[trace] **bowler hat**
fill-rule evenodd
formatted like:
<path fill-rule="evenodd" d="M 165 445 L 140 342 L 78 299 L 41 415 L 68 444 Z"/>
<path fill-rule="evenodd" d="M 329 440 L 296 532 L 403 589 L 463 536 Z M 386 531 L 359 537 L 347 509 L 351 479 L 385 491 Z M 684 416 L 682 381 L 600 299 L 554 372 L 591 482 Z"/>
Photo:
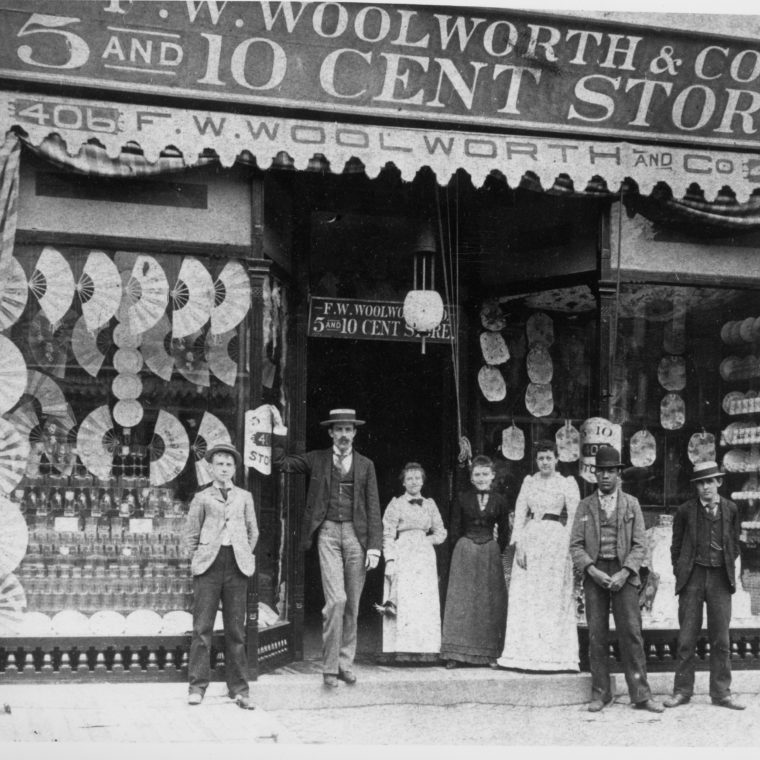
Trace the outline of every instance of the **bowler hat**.
<path fill-rule="evenodd" d="M 223 442 L 212 445 L 212 447 L 208 449 L 205 455 L 205 459 L 209 462 L 211 462 L 214 454 L 218 453 L 222 453 L 230 455 L 235 459 L 237 466 L 240 466 L 242 462 L 242 458 L 239 452 L 232 444 Z"/>
<path fill-rule="evenodd" d="M 715 461 L 707 461 L 703 462 L 697 462 L 694 466 L 691 482 L 695 482 L 701 480 L 723 477 L 723 473 L 718 465 Z"/>
<path fill-rule="evenodd" d="M 358 426 L 365 424 L 365 422 L 356 418 L 356 411 L 353 409 L 342 408 L 340 409 L 334 409 L 330 410 L 328 419 L 320 422 L 320 425 L 325 426 L 331 426 L 335 424 L 345 424 L 349 423 Z"/>
<path fill-rule="evenodd" d="M 600 447 L 597 451 L 595 459 L 595 464 L 596 468 L 623 468 L 620 457 L 620 452 L 615 448 L 609 445 L 605 445 Z"/>

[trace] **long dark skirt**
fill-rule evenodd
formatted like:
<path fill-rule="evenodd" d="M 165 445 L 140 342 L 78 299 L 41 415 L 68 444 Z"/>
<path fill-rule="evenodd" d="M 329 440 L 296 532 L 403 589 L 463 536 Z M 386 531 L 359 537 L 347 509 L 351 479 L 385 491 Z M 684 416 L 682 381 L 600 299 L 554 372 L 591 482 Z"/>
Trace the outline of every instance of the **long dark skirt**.
<path fill-rule="evenodd" d="M 504 645 L 507 609 L 507 592 L 498 544 L 493 540 L 478 545 L 464 536 L 457 543 L 453 552 L 444 615 L 441 654 L 441 658 L 474 664 L 486 664 L 500 656 Z"/>

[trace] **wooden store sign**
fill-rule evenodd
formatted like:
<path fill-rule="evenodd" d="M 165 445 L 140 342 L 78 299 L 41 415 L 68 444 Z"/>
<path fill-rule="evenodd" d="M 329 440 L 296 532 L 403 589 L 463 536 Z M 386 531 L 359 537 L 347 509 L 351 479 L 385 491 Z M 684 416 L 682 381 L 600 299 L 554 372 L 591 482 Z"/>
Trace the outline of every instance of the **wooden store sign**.
<path fill-rule="evenodd" d="M 308 335 L 312 337 L 396 341 L 420 341 L 420 336 L 415 334 L 405 323 L 402 302 L 374 301 L 317 297 L 311 297 L 310 302 Z M 445 343 L 450 342 L 451 336 L 448 308 L 445 308 L 442 324 L 425 338 L 428 342 Z"/>
<path fill-rule="evenodd" d="M 229 2 L 221 0 L 0 0 L 0 74 L 3 78 L 185 98 L 351 114 L 540 131 L 756 147 L 760 141 L 760 42 L 510 10 L 414 6 L 333 2 Z"/>

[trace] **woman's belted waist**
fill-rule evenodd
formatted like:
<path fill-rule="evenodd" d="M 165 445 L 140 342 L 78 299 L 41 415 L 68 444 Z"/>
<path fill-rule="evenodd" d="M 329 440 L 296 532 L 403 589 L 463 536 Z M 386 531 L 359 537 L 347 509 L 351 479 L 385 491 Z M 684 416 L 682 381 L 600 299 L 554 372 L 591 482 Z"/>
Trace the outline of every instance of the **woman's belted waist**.
<path fill-rule="evenodd" d="M 547 512 L 540 518 L 543 520 L 561 522 L 562 520 L 561 516 L 555 513 L 551 513 Z M 527 516 L 531 519 L 536 519 L 535 514 L 531 511 L 529 511 Z"/>

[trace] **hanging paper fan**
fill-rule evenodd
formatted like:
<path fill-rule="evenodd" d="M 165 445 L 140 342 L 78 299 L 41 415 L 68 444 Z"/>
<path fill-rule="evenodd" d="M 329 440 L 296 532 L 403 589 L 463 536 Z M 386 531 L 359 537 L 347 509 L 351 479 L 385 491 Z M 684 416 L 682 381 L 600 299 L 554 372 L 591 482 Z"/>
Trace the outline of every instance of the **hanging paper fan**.
<path fill-rule="evenodd" d="M 185 257 L 181 265 L 177 281 L 171 292 L 173 310 L 172 315 L 172 334 L 174 338 L 182 338 L 200 329 L 209 320 L 215 300 L 215 290 L 213 281 L 210 274 L 201 261 L 193 257 Z"/>
<path fill-rule="evenodd" d="M 76 289 L 82 304 L 82 314 L 88 329 L 93 332 L 107 324 L 117 311 L 122 297 L 121 277 L 115 264 L 103 251 L 91 251 L 88 256 Z"/>
<path fill-rule="evenodd" d="M 89 329 L 84 317 L 80 317 L 75 324 L 72 333 L 71 341 L 73 354 L 81 367 L 93 377 L 97 376 L 103 364 L 110 346 L 110 331 L 106 328 L 98 329 L 94 332 Z"/>
<path fill-rule="evenodd" d="M 169 286 L 163 269 L 156 259 L 150 256 L 138 254 L 130 272 L 122 272 L 123 289 L 121 302 L 117 314 L 119 321 L 127 325 L 132 332 L 141 333 L 153 326 L 164 313 L 168 303 Z"/>
<path fill-rule="evenodd" d="M 25 309 L 28 298 L 28 284 L 23 268 L 16 258 L 11 257 L 8 268 L 0 273 L 0 332 L 15 324 Z"/>
<path fill-rule="evenodd" d="M 31 402 L 26 402 L 18 406 L 7 418 L 15 428 L 20 435 L 28 440 L 31 432 L 34 428 L 38 426 L 40 421 Z"/>
<path fill-rule="evenodd" d="M 159 413 L 150 446 L 150 485 L 161 485 L 177 477 L 182 471 L 187 461 L 190 448 L 188 436 L 181 422 L 173 415 L 162 409 Z"/>
<path fill-rule="evenodd" d="M 88 470 L 102 481 L 110 477 L 117 440 L 113 430 L 113 421 L 107 405 L 102 405 L 87 415 L 79 427 L 77 435 L 77 452 L 81 461 Z"/>
<path fill-rule="evenodd" d="M 171 340 L 171 353 L 174 359 L 175 367 L 182 375 L 195 385 L 206 387 L 210 385 L 209 367 L 204 358 L 204 345 L 203 336 L 199 331 L 183 338 Z"/>
<path fill-rule="evenodd" d="M 27 384 L 26 363 L 20 350 L 5 336 L 0 335 L 0 414 L 4 413 L 13 407 L 23 394 Z"/>
<path fill-rule="evenodd" d="M 0 579 L 13 572 L 18 566 L 26 554 L 28 543 L 28 530 L 26 522 L 18 507 L 5 496 L 0 494 Z"/>
<path fill-rule="evenodd" d="M 225 425 L 216 416 L 209 412 L 204 412 L 192 449 L 195 456 L 196 473 L 198 484 L 201 485 L 211 482 L 212 478 L 209 464 L 204 458 L 207 451 L 213 446 L 220 443 L 232 444 L 230 435 Z"/>
<path fill-rule="evenodd" d="M 62 391 L 53 379 L 35 370 L 29 370 L 27 374 L 26 393 L 36 398 L 40 405 L 42 414 L 65 419 L 69 417 L 70 408 L 66 401 Z M 4 353 L 0 347 L 0 363 Z"/>
<path fill-rule="evenodd" d="M 28 439 L 21 436 L 12 423 L 8 420 L 0 419 L 0 492 L 8 494 L 19 484 L 25 473 L 30 451 L 30 445 Z"/>
<path fill-rule="evenodd" d="M 29 288 L 38 300 L 40 307 L 49 321 L 55 325 L 59 322 L 70 307 L 74 296 L 76 286 L 70 266 L 62 254 L 51 246 L 45 246 L 38 260 L 29 282 Z"/>
<path fill-rule="evenodd" d="M 27 603 L 24 590 L 16 575 L 11 573 L 0 581 L 0 636 L 15 636 L 19 635 Z"/>
<path fill-rule="evenodd" d="M 143 342 L 140 348 L 145 363 L 152 372 L 166 381 L 170 381 L 174 363 L 174 357 L 167 353 L 166 346 L 166 339 L 171 329 L 168 317 L 164 314 L 155 325 L 143 334 Z"/>
<path fill-rule="evenodd" d="M 224 333 L 216 334 L 209 332 L 206 338 L 206 356 L 210 370 L 217 378 L 227 385 L 234 386 L 238 374 L 237 351 L 237 335 L 235 329 Z"/>
<path fill-rule="evenodd" d="M 237 326 L 247 314 L 251 303 L 251 290 L 248 275 L 243 265 L 236 261 L 229 261 L 223 268 L 214 284 L 215 294 L 215 299 L 211 314 L 211 332 L 216 334 L 228 331 Z"/>
<path fill-rule="evenodd" d="M 44 369 L 49 373 L 59 378 L 64 378 L 67 360 L 68 346 L 71 341 L 72 329 L 71 325 L 76 317 L 75 312 L 69 311 L 60 322 L 54 325 L 47 318 L 43 312 L 39 312 L 31 321 L 29 327 L 29 346 L 38 366 Z"/>

